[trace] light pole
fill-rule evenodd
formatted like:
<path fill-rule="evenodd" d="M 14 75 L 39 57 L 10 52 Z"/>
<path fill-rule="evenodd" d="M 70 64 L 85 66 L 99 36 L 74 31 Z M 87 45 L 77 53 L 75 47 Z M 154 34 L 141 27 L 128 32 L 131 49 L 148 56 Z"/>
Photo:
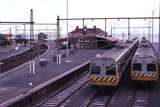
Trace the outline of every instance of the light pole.
<path fill-rule="evenodd" d="M 31 54 L 32 56 L 31 51 L 31 41 L 34 40 L 34 36 L 33 23 L 33 9 L 31 9 L 30 12 L 30 74 L 33 74 L 31 73 L 35 74 L 35 63 L 33 58 L 32 60 L 32 57 Z"/>
<path fill-rule="evenodd" d="M 153 20 L 154 15 L 154 11 L 152 11 L 152 42 L 153 44 L 153 39 L 154 27 L 154 18 Z"/>
<path fill-rule="evenodd" d="M 66 16 L 67 20 L 66 27 L 67 41 L 67 58 L 65 62 L 71 62 L 71 60 L 69 58 L 69 39 L 68 35 L 69 37 L 68 32 L 68 0 L 66 0 Z"/>
<path fill-rule="evenodd" d="M 115 39 L 115 29 L 116 23 L 115 25 L 115 21 L 114 19 L 113 26 L 114 26 L 113 29 L 114 35 L 113 33 Z"/>
<path fill-rule="evenodd" d="M 24 23 L 24 38 L 27 39 L 26 34 L 26 25 Z"/>
<path fill-rule="evenodd" d="M 159 51 L 160 49 L 160 0 L 159 2 Z"/>
<path fill-rule="evenodd" d="M 150 24 L 151 20 L 149 20 L 148 23 L 148 38 L 149 42 L 151 42 L 150 39 L 150 34 L 151 24 L 150 26 L 151 22 Z"/>
<path fill-rule="evenodd" d="M 30 12 L 30 67 L 29 74 L 35 74 L 35 64 L 34 60 L 31 55 L 32 55 L 31 50 L 31 44 L 32 38 L 34 41 L 34 33 L 33 22 L 34 24 L 33 19 L 33 9 L 31 9 Z M 30 80 L 28 84 L 29 84 L 29 85 L 31 88 L 33 84 L 31 80 Z"/>
<path fill-rule="evenodd" d="M 128 18 L 128 42 L 130 39 L 130 18 Z"/>

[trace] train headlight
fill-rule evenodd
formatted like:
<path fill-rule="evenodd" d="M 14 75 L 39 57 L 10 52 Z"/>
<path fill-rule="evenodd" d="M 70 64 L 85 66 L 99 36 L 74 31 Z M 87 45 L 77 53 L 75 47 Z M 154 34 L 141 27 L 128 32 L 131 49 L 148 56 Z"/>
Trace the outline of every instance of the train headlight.
<path fill-rule="evenodd" d="M 15 47 L 15 50 L 18 50 L 19 48 L 20 47 Z"/>
<path fill-rule="evenodd" d="M 101 55 L 100 54 L 96 54 L 96 57 L 101 57 Z"/>

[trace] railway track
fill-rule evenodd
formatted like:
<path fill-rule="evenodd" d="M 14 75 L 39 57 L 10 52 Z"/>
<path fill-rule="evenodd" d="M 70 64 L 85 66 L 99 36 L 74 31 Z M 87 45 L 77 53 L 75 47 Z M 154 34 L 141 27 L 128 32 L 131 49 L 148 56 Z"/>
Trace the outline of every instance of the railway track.
<path fill-rule="evenodd" d="M 113 97 L 112 96 L 114 92 L 115 91 L 110 90 L 109 89 L 107 93 L 103 92 L 97 92 L 96 96 L 95 94 L 94 96 L 90 102 L 91 103 L 89 103 L 83 107 L 98 107 L 96 106 L 101 107 L 107 107 L 108 105 L 111 101 Z"/>
<path fill-rule="evenodd" d="M 88 73 L 84 73 L 84 74 L 72 81 L 66 84 L 63 85 L 65 86 L 61 88 L 56 91 L 55 91 L 42 99 L 33 105 L 33 107 L 62 107 L 64 106 L 71 107 L 70 102 L 70 101 L 74 101 L 72 100 L 77 97 L 77 98 L 81 100 L 79 103 L 77 100 L 77 107 L 96 107 L 98 106 L 103 107 L 107 105 L 108 105 L 112 98 L 112 96 L 115 91 L 115 90 L 108 89 L 109 92 L 107 93 L 105 93 L 106 90 L 102 92 L 100 91 L 102 90 L 95 91 L 91 91 L 92 89 L 88 83 Z M 84 90 L 88 90 L 88 91 L 87 95 L 84 95 L 80 94 L 84 92 Z"/>
<path fill-rule="evenodd" d="M 145 86 L 142 86 L 143 85 L 144 85 L 144 84 L 140 84 L 142 85 L 140 86 L 139 85 L 137 86 L 136 84 L 135 89 L 133 93 L 133 96 L 129 104 L 129 107 L 151 107 L 150 104 L 150 97 L 151 99 L 150 93 L 151 89 L 149 88 L 151 88 L 151 84 L 145 84 L 146 85 Z"/>
<path fill-rule="evenodd" d="M 34 46 L 30 49 L 28 50 L 23 53 L 17 55 L 4 59 L 0 60 L 1 63 L 0 68 L 0 73 L 3 73 L 9 70 L 22 64 L 30 60 L 31 59 L 33 59 L 37 57 L 43 53 L 47 50 L 47 46 L 43 45 L 38 45 Z"/>
<path fill-rule="evenodd" d="M 42 107 L 46 106 L 44 107 L 50 106 L 55 107 L 59 106 L 69 99 L 70 97 L 78 91 L 82 89 L 84 88 L 82 87 L 85 87 L 88 82 L 88 73 L 86 74 L 85 72 L 84 74 L 80 76 L 78 80 L 77 79 L 77 78 L 70 82 L 66 84 L 65 85 L 65 86 L 59 89 L 55 92 L 51 93 L 50 95 L 45 97 L 37 103 L 32 106 L 34 107 Z"/>

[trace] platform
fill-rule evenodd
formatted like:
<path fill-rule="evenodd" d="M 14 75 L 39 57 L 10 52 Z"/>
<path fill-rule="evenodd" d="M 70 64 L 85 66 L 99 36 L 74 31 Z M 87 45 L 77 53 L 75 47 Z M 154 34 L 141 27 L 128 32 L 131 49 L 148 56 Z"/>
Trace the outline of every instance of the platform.
<path fill-rule="evenodd" d="M 30 49 L 30 47 L 28 46 L 26 47 L 21 47 L 17 50 L 10 51 L 5 53 L 0 53 L 0 60 L 11 57 L 24 52 Z"/>
<path fill-rule="evenodd" d="M 31 73 L 30 72 L 30 62 L 28 62 L 18 67 L 13 69 L 8 72 L 1 75 L 0 76 L 0 104 L 21 94 L 23 94 L 35 87 L 53 78 L 57 78 L 55 77 L 58 76 L 78 66 L 79 66 L 92 59 L 96 56 L 97 53 L 102 53 L 106 51 L 107 50 L 94 49 L 96 50 L 86 50 L 88 49 L 80 50 L 76 51 L 73 55 L 69 55 L 69 60 L 70 58 L 71 62 L 66 62 L 66 57 L 62 58 L 62 64 L 57 64 L 54 62 L 53 61 L 53 48 L 49 48 L 47 52 L 35 61 L 35 74 Z M 40 66 L 40 63 L 38 62 L 43 61 L 38 59 L 43 59 L 44 59 L 49 62 L 44 66 Z M 66 53 L 66 50 L 64 50 L 63 49 L 62 54 Z"/>

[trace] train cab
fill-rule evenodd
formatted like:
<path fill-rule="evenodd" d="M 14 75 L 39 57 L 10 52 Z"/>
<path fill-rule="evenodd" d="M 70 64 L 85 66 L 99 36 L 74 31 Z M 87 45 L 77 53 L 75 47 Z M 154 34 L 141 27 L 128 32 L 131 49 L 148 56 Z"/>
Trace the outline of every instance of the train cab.
<path fill-rule="evenodd" d="M 107 86 L 105 85 L 109 86 L 113 86 L 117 84 L 116 79 L 117 81 L 116 74 L 116 62 L 111 58 L 98 58 L 93 60 L 92 59 L 89 70 L 90 72 L 90 81 L 89 81 L 91 85 L 92 85 Z"/>
<path fill-rule="evenodd" d="M 144 56 L 138 57 L 138 56 L 133 58 L 132 63 L 131 70 L 132 68 L 131 76 L 132 80 L 137 80 L 148 81 L 157 80 L 158 76 L 158 66 L 157 62 L 158 64 L 156 57 L 155 57 L 151 55 L 146 55 Z"/>

